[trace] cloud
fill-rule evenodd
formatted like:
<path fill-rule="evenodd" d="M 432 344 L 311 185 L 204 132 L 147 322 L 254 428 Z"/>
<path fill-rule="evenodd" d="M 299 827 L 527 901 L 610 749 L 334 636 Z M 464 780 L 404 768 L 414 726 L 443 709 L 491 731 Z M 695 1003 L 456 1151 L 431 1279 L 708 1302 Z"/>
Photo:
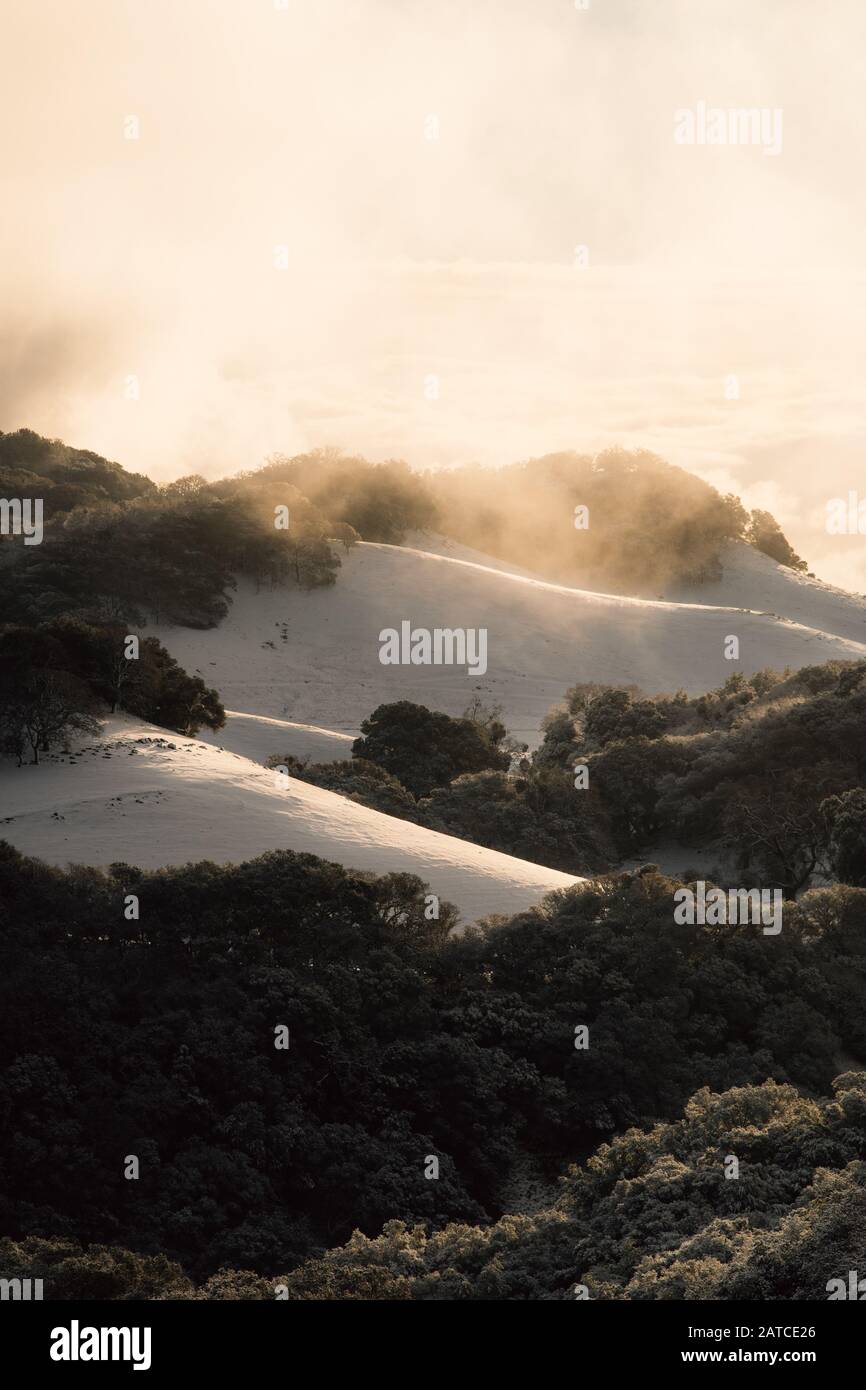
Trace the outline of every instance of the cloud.
<path fill-rule="evenodd" d="M 492 465 L 552 449 L 623 443 L 646 447 L 756 499 L 773 499 L 798 548 L 852 574 L 858 561 L 826 546 L 812 519 L 839 440 L 861 449 L 864 333 L 861 233 L 865 210 L 860 62 L 866 19 L 861 0 L 833 0 L 833 23 L 818 24 L 809 0 L 736 0 L 596 1 L 584 12 L 563 1 L 327 0 L 283 10 L 242 0 L 186 0 L 182 6 L 91 0 L 83 10 L 59 0 L 6 0 L 0 92 L 8 114 L 0 129 L 6 196 L 0 238 L 2 429 L 27 424 L 164 478 L 195 470 L 210 476 L 257 464 L 270 453 L 330 443 L 427 467 L 476 459 Z M 784 154 L 771 161 L 755 149 L 682 148 L 673 141 L 673 110 L 698 102 L 784 109 Z M 123 139 L 127 115 L 140 119 L 140 139 Z M 575 246 L 588 246 L 589 268 L 576 267 Z M 139 379 L 139 400 L 125 397 L 128 376 Z M 733 375 L 739 398 L 724 394 Z"/>

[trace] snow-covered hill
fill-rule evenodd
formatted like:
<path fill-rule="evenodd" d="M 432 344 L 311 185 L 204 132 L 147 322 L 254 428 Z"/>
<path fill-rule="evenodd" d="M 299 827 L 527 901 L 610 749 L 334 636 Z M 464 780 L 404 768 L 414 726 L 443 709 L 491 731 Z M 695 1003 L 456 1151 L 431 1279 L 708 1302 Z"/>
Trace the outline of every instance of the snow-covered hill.
<path fill-rule="evenodd" d="M 232 710 L 353 736 L 375 706 L 405 698 L 460 715 L 474 696 L 501 705 L 511 732 L 534 745 L 544 715 L 574 682 L 633 683 L 652 693 L 683 688 L 693 694 L 721 684 L 733 671 L 814 664 L 833 658 L 866 659 L 866 604 L 812 581 L 803 581 L 746 548 L 729 569 L 721 606 L 713 606 L 714 590 L 700 591 L 700 602 L 674 603 L 604 595 L 534 579 L 446 542 L 442 552 L 364 543 L 345 554 L 335 587 L 325 590 L 257 589 L 251 582 L 240 582 L 228 617 L 214 630 L 157 627 L 153 631 L 188 671 L 200 673 Z M 476 676 L 455 665 L 382 665 L 379 633 L 406 620 L 415 628 L 486 628 L 487 671 Z M 291 728 L 276 729 L 270 746 L 268 727 L 260 725 L 255 735 L 231 721 L 216 740 L 235 751 L 292 753 Z M 725 659 L 725 639 L 739 638 L 740 660 Z M 299 748 L 307 735 L 295 729 Z"/>
<path fill-rule="evenodd" d="M 354 736 L 309 725 L 231 710 L 227 714 L 226 725 L 216 733 L 202 728 L 199 738 L 214 747 L 230 750 L 257 763 L 265 763 L 272 754 L 289 755 L 314 763 L 335 761 L 350 758 Z"/>
<path fill-rule="evenodd" d="M 245 758 L 125 717 L 111 718 L 100 740 L 88 743 L 72 756 L 53 756 L 37 767 L 15 768 L 8 760 L 0 764 L 0 835 L 22 852 L 53 864 L 125 862 L 147 868 L 204 860 L 240 863 L 273 848 L 307 852 L 358 870 L 417 873 L 442 900 L 455 903 L 467 923 L 491 913 L 513 914 L 538 903 L 547 891 L 579 882 L 572 877 L 381 814 L 334 794 L 293 779 L 279 787 L 275 775 Z"/>
<path fill-rule="evenodd" d="M 753 608 L 757 606 L 778 616 L 859 643 L 866 643 L 866 599 L 784 567 L 746 543 L 734 542 L 724 548 L 721 556 L 723 572 L 721 581 L 704 585 L 669 589 L 665 597 L 676 601 Z"/>
<path fill-rule="evenodd" d="M 475 696 L 500 705 L 511 730 L 535 744 L 543 716 L 575 681 L 631 682 L 650 692 L 681 688 L 695 693 L 719 684 L 736 669 L 797 667 L 833 658 L 866 659 L 866 601 L 783 569 L 746 546 L 729 547 L 720 584 L 680 593 L 681 602 L 640 600 L 593 593 L 549 583 L 439 537 L 422 537 L 423 548 L 360 544 L 345 557 L 335 588 L 308 593 L 240 584 L 227 619 L 213 630 L 153 629 L 182 665 L 216 687 L 231 712 L 225 729 L 193 741 L 126 717 L 109 720 L 103 738 L 72 757 L 53 757 L 37 768 L 0 765 L 0 834 L 24 852 L 57 864 L 126 861 L 148 868 L 197 860 L 243 861 L 275 847 L 306 851 L 360 870 L 414 872 L 471 921 L 491 913 L 514 913 L 538 902 L 545 892 L 579 880 L 388 816 L 292 778 L 283 788 L 262 764 L 273 752 L 322 761 L 348 757 L 362 719 L 379 704 L 407 698 L 460 715 Z M 379 633 L 407 621 L 415 628 L 486 628 L 488 670 L 475 676 L 455 666 L 382 665 Z M 740 662 L 724 659 L 725 639 L 734 634 L 740 641 Z"/>

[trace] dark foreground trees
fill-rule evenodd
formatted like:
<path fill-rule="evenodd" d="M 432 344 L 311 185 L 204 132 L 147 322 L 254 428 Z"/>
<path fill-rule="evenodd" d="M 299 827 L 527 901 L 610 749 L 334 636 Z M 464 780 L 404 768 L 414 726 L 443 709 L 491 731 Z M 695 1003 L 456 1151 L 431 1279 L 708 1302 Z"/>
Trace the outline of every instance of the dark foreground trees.
<path fill-rule="evenodd" d="M 830 797 L 822 803 L 820 808 L 828 834 L 830 863 L 834 873 L 841 880 L 856 886 L 866 886 L 866 791 L 861 787 L 846 790 L 842 795 Z"/>
<path fill-rule="evenodd" d="M 296 1299 L 542 1300 L 607 1299 L 644 1300 L 821 1300 L 848 1283 L 851 1269 L 863 1273 L 866 1261 L 866 1071 L 836 1077 L 831 1099 L 813 1100 L 772 1082 L 717 1094 L 703 1089 L 690 1099 L 682 1119 L 641 1132 L 634 1129 L 601 1148 L 584 1166 L 571 1168 L 554 1203 L 533 1215 L 508 1215 L 487 1229 L 455 1224 L 435 1233 L 394 1221 L 374 1240 L 357 1233 L 348 1244 L 286 1276 L 287 1296 Z M 235 1276 L 253 1294 L 253 1279 Z M 730 1177 L 732 1157 L 739 1165 L 737 1178 Z"/>
<path fill-rule="evenodd" d="M 533 1214 L 509 1214 L 487 1227 L 454 1222 L 439 1230 L 394 1219 L 372 1238 L 357 1231 L 350 1240 L 289 1270 L 273 1267 L 266 1276 L 250 1269 L 224 1268 L 196 1286 L 177 1262 L 162 1255 L 141 1255 L 119 1246 L 85 1245 L 68 1237 L 0 1239 L 0 1261 L 7 1278 L 43 1278 L 46 1299 L 369 1300 L 572 1301 L 576 1299 L 776 1301 L 821 1300 L 848 1295 L 851 1270 L 862 1279 L 866 1256 L 866 1072 L 846 1073 L 834 1079 L 830 1098 L 812 1099 L 772 1082 L 716 1094 L 704 1089 L 692 1096 L 678 1120 L 628 1132 L 569 1170 L 554 1199 Z M 732 1157 L 740 1165 L 736 1179 L 730 1176 Z"/>
<path fill-rule="evenodd" d="M 226 1266 L 272 1276 L 349 1239 L 356 1227 L 373 1239 L 391 1219 L 436 1230 L 453 1221 L 484 1228 L 509 1206 L 511 1186 L 527 1165 L 542 1183 L 631 1126 L 675 1119 L 688 1097 L 704 1085 L 720 1091 L 775 1080 L 826 1095 L 842 1054 L 866 1058 L 866 891 L 840 888 L 815 892 L 786 907 L 782 933 L 768 938 L 757 927 L 681 927 L 673 922 L 673 882 L 651 873 L 598 881 L 505 922 L 449 940 L 453 916 L 445 904 L 431 921 L 424 885 L 407 875 L 373 879 L 303 855 L 274 853 L 238 867 L 201 864 L 149 874 L 120 864 L 107 873 L 81 868 L 62 873 L 6 849 L 0 854 L 0 1231 L 18 1242 L 31 1237 L 124 1246 L 143 1256 L 166 1255 L 200 1280 Z M 123 1176 L 129 1155 L 139 1159 L 139 1178 Z M 138 898 L 138 918 L 124 914 L 129 894 Z M 430 1157 L 438 1161 L 439 1178 L 424 1176 Z M 574 1046 L 580 1028 L 588 1029 L 588 1048 Z M 274 1046 L 283 1027 L 288 1047 Z"/>

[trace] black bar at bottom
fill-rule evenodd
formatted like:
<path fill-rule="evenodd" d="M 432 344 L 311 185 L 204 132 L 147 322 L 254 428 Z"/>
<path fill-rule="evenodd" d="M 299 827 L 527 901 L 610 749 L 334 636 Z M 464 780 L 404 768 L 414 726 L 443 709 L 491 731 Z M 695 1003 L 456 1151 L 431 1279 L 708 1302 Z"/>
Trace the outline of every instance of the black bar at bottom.
<path fill-rule="evenodd" d="M 426 1383 L 438 1365 L 446 1375 L 466 1370 L 467 1360 L 495 1363 L 503 1353 L 511 1361 L 516 1350 L 543 1377 L 551 1354 L 562 1352 L 576 1373 L 585 1374 L 593 1359 L 609 1372 L 666 1374 L 709 1367 L 783 1369 L 794 1367 L 820 1372 L 823 1379 L 856 1361 L 863 1345 L 864 1316 L 833 1301 L 752 1303 L 672 1302 L 589 1302 L 574 1300 L 539 1304 L 471 1301 L 448 1310 L 440 1305 L 406 1303 L 240 1302 L 2 1302 L 0 1314 L 4 1366 L 16 1363 L 17 1374 L 48 1371 L 59 1376 L 98 1376 L 101 1370 L 163 1384 L 183 1373 L 272 1376 L 282 1368 L 287 1382 L 319 1376 L 344 1363 L 355 1373 L 422 1374 Z M 400 1347 L 406 1334 L 413 1336 L 405 1358 Z"/>

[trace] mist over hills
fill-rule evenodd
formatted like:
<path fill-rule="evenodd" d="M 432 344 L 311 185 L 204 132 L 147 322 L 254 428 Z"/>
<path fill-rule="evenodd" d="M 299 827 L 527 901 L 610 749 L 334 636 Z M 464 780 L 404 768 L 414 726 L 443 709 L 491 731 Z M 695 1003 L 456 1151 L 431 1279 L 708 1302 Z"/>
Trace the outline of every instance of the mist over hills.
<path fill-rule="evenodd" d="M 276 457 L 262 468 L 210 483 L 195 475 L 160 486 L 88 452 L 22 430 L 0 435 L 0 495 L 42 498 L 49 546 L 45 554 L 19 547 L 14 558 L 7 554 L 7 614 L 17 604 L 17 617 L 50 615 L 75 601 L 104 599 L 176 621 L 206 626 L 222 617 L 232 577 L 245 572 L 257 579 L 293 577 L 307 587 L 328 582 L 333 563 L 320 543 L 327 538 L 401 544 L 410 530 L 436 529 L 497 559 L 579 587 L 653 596 L 663 582 L 701 582 L 721 577 L 719 555 L 726 541 L 741 539 L 795 570 L 806 570 L 768 512 L 746 512 L 739 501 L 645 451 L 610 450 L 595 456 L 564 452 L 496 469 L 467 468 L 417 474 L 402 460 L 379 464 L 327 449 L 294 458 Z M 111 561 L 120 556 L 120 522 L 127 556 L 125 589 L 118 574 L 111 582 Z M 274 511 L 288 507 L 292 520 L 281 537 L 274 536 Z M 84 546 L 70 544 L 70 531 L 79 533 Z M 81 550 L 90 552 L 88 569 Z"/>
<path fill-rule="evenodd" d="M 645 809 L 624 831 L 610 782 L 612 752 L 588 745 L 607 792 L 575 799 L 568 780 L 581 740 L 565 704 L 571 689 L 597 686 L 683 700 L 730 688 L 729 702 L 760 672 L 774 672 L 758 695 L 799 669 L 866 661 L 866 602 L 809 577 L 774 522 L 648 453 L 560 454 L 504 468 L 415 475 L 402 461 L 378 465 L 331 450 L 283 459 L 211 484 L 195 476 L 160 486 L 94 455 L 24 430 L 0 436 L 0 479 L 7 491 L 44 490 L 44 540 L 28 547 L 21 536 L 6 536 L 0 552 L 5 680 L 4 747 L 17 755 L 91 743 L 106 709 L 207 741 L 214 750 L 205 776 L 174 746 L 148 784 L 148 831 L 119 837 L 80 793 L 83 773 L 59 770 L 5 780 L 12 842 L 55 861 L 106 863 L 116 856 L 148 867 L 211 854 L 220 862 L 280 846 L 309 848 L 354 867 L 387 867 L 371 836 L 345 835 L 343 810 L 398 817 L 400 835 L 456 834 L 449 854 L 502 855 L 503 885 L 454 889 L 464 921 L 506 910 L 520 882 L 538 891 L 646 851 L 671 858 L 660 837 L 681 835 L 675 819 L 657 823 Z M 486 740 L 494 717 L 511 740 L 509 754 L 439 774 L 422 805 L 399 779 L 352 754 L 363 723 L 377 710 L 399 707 L 440 710 L 455 730 L 466 716 Z M 382 634 L 407 627 L 412 631 L 484 632 L 484 669 L 451 664 L 382 664 Z M 237 759 L 284 768 L 294 789 L 294 815 L 274 817 L 280 795 L 270 783 L 260 816 L 233 804 L 246 777 L 265 777 Z M 661 806 L 658 778 L 674 773 L 680 754 L 659 763 L 665 741 L 640 753 L 639 785 Z M 297 838 L 313 783 L 332 798 L 313 838 Z M 570 572 L 618 587 L 663 589 L 651 598 L 550 580 L 542 574 Z M 125 815 L 138 817 L 140 778 L 114 790 Z M 422 879 L 439 860 L 405 848 Z M 826 778 L 826 793 L 849 791 L 850 774 Z M 115 805 L 103 751 L 102 805 Z M 125 643 L 137 632 L 140 659 L 125 661 Z M 654 725 L 632 720 L 622 732 L 642 735 Z M 116 722 L 103 733 L 106 749 L 124 726 Z M 228 827 L 240 815 L 246 832 L 237 838 Z M 11 692 L 23 681 L 31 709 Z M 76 823 L 60 825 L 61 803 Z"/>
<path fill-rule="evenodd" d="M 230 708 L 356 734 L 362 718 L 385 700 L 409 699 L 460 715 L 474 695 L 502 709 L 511 732 L 534 747 L 540 739 L 542 720 L 567 687 L 577 680 L 636 684 L 645 690 L 698 693 L 720 684 L 734 671 L 750 673 L 766 666 L 794 668 L 830 659 L 858 660 L 866 656 L 866 605 L 838 600 L 839 625 L 859 634 L 856 640 L 803 624 L 810 614 L 808 599 L 799 601 L 800 622 L 778 615 L 785 605 L 787 573 L 769 561 L 754 573 L 753 608 L 683 604 L 599 594 L 503 572 L 487 557 L 455 558 L 412 547 L 359 543 L 344 555 L 336 584 L 308 592 L 278 588 L 259 589 L 243 579 L 237 586 L 229 614 L 218 627 L 200 631 L 161 624 L 149 629 L 185 668 L 214 682 Z M 379 633 L 406 620 L 419 628 L 486 628 L 487 670 L 473 675 L 456 666 L 381 665 Z M 730 633 L 739 636 L 739 660 L 724 656 L 724 638 Z M 818 617 L 826 617 L 820 603 L 827 591 L 818 589 Z"/>
<path fill-rule="evenodd" d="M 0 493 L 44 501 L 44 536 L 4 535 L 0 549 L 0 951 L 0 1113 L 14 1118 L 0 1141 L 3 1270 L 46 1279 L 52 1297 L 270 1299 L 277 1283 L 294 1299 L 568 1299 L 577 1281 L 594 1298 L 817 1298 L 839 1262 L 866 1261 L 866 1247 L 836 1219 L 861 1214 L 866 914 L 866 601 L 812 577 L 772 520 L 647 453 L 558 454 L 500 469 L 426 474 L 322 450 L 210 483 L 193 476 L 162 486 L 89 453 L 22 431 L 0 436 Z M 661 866 L 723 887 L 759 883 L 784 898 L 784 931 L 767 937 L 758 922 L 680 924 L 672 907 L 682 883 Z M 382 660 L 383 632 L 484 632 L 483 661 Z M 131 1219 L 120 1164 L 127 1152 L 142 1161 L 139 1202 Z M 741 1158 L 743 1183 L 726 1183 L 719 1154 Z M 58 1161 L 57 1126 L 70 1138 Z"/>

